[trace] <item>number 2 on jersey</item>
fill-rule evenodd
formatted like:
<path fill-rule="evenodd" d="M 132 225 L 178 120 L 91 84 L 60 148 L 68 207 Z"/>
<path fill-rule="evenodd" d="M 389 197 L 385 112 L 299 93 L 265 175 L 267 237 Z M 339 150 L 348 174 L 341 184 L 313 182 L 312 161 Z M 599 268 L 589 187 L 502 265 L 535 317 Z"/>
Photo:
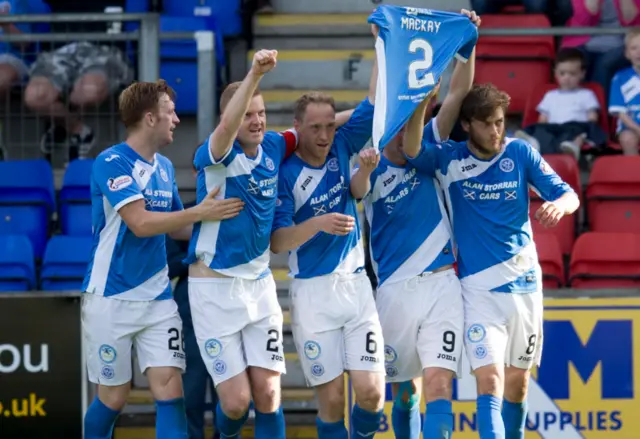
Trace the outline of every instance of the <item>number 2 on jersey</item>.
<path fill-rule="evenodd" d="M 409 52 L 414 54 L 419 51 L 423 51 L 423 58 L 410 63 L 408 75 L 408 84 L 410 89 L 417 89 L 435 85 L 435 79 L 433 73 L 426 73 L 420 80 L 418 77 L 418 71 L 431 69 L 433 62 L 433 49 L 430 43 L 423 39 L 413 39 L 409 45 Z"/>

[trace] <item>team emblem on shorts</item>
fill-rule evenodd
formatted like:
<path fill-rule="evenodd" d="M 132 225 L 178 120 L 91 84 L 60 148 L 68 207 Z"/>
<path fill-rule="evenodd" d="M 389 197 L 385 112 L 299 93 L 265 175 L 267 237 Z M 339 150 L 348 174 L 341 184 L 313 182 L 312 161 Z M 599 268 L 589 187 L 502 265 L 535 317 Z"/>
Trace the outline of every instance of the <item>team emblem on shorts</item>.
<path fill-rule="evenodd" d="M 503 158 L 499 163 L 499 167 L 502 171 L 507 173 L 512 171 L 515 167 L 515 165 L 512 159 L 508 158 Z"/>
<path fill-rule="evenodd" d="M 304 353 L 306 357 L 310 360 L 314 360 L 318 358 L 321 354 L 321 348 L 319 344 L 317 342 L 313 341 L 307 341 L 304 345 Z"/>
<path fill-rule="evenodd" d="M 165 182 L 167 182 L 169 181 L 168 176 L 165 170 L 164 169 L 160 169 L 160 175 L 161 179 Z"/>
<path fill-rule="evenodd" d="M 274 163 L 272 159 L 268 157 L 266 157 L 265 160 L 265 164 L 268 170 L 272 171 L 276 168 L 275 167 Z"/>
<path fill-rule="evenodd" d="M 474 351 L 474 354 L 476 358 L 481 359 L 485 358 L 487 355 L 487 350 L 485 346 L 483 345 L 479 345 L 481 346 L 477 346 Z"/>
<path fill-rule="evenodd" d="M 385 363 L 389 363 L 387 364 L 394 363 L 397 359 L 397 354 L 395 350 L 390 346 L 389 345 L 385 345 L 384 350 L 385 359 Z"/>
<path fill-rule="evenodd" d="M 314 363 L 311 367 L 311 372 L 313 376 L 319 377 L 323 375 L 324 373 L 324 368 L 321 364 L 317 363 Z"/>
<path fill-rule="evenodd" d="M 486 331 L 483 325 L 479 324 L 473 324 L 468 328 L 467 332 L 467 336 L 468 340 L 472 343 L 478 343 L 484 340 L 486 335 Z"/>
<path fill-rule="evenodd" d="M 110 366 L 105 365 L 105 366 L 102 367 L 101 372 L 101 376 L 104 378 L 109 380 L 114 378 L 115 373 L 113 368 Z"/>
<path fill-rule="evenodd" d="M 397 376 L 398 375 L 398 371 L 397 367 L 393 366 L 387 366 L 386 369 L 386 374 L 389 378 L 393 378 Z"/>
<path fill-rule="evenodd" d="M 339 167 L 337 158 L 331 158 L 327 163 L 327 169 L 330 171 L 335 172 L 339 170 Z"/>
<path fill-rule="evenodd" d="M 207 354 L 210 358 L 214 358 L 218 357 L 221 353 L 222 349 L 222 346 L 220 342 L 216 339 L 210 339 L 205 342 L 205 350 Z"/>
<path fill-rule="evenodd" d="M 102 362 L 108 364 L 110 364 L 114 362 L 117 356 L 117 353 L 115 349 L 109 345 L 105 344 L 104 344 L 100 346 L 99 351 L 99 356 Z"/>
<path fill-rule="evenodd" d="M 222 375 L 226 372 L 227 368 L 226 363 L 221 360 L 218 360 L 214 362 L 213 369 L 215 374 L 218 375 Z"/>

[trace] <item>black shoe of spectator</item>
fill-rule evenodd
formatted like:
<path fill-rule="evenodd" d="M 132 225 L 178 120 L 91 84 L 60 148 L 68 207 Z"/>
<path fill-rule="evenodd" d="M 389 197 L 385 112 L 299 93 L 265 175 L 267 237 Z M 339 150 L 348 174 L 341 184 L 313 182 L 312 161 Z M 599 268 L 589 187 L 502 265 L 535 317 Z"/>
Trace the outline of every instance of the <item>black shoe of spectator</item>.
<path fill-rule="evenodd" d="M 47 129 L 41 138 L 40 145 L 41 150 L 47 160 L 50 162 L 52 157 L 51 155 L 56 145 L 63 145 L 67 138 L 67 133 L 65 128 L 51 124 Z"/>
<path fill-rule="evenodd" d="M 69 137 L 69 162 L 77 158 L 84 159 L 89 158 L 89 154 L 95 143 L 95 138 L 93 130 L 88 126 L 84 125 L 79 134 L 74 134 Z"/>

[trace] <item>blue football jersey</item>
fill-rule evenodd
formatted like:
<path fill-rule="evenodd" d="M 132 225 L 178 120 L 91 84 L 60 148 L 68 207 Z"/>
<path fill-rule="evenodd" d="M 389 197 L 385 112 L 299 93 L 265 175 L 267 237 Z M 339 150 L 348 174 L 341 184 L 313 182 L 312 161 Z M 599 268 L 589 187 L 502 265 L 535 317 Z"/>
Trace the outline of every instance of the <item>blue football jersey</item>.
<path fill-rule="evenodd" d="M 478 37 L 477 28 L 466 16 L 461 14 L 409 7 L 382 5 L 377 8 L 369 18 L 369 22 L 377 25 L 380 29 L 378 38 L 375 45 L 379 71 L 377 84 L 373 136 L 374 147 L 385 146 L 407 122 L 419 104 L 435 86 L 454 56 L 464 62 L 470 57 Z"/>
<path fill-rule="evenodd" d="M 410 160 L 417 168 L 427 173 L 435 174 L 445 194 L 445 199 L 449 210 L 457 253 L 459 275 L 463 285 L 496 292 L 511 293 L 524 293 L 536 291 L 538 284 L 538 263 L 529 216 L 529 187 L 533 188 L 544 200 L 553 201 L 572 190 L 555 172 L 535 149 L 522 140 L 508 138 L 502 151 L 488 161 L 473 156 L 465 142 L 445 142 L 436 146 L 437 126 L 426 126 L 421 152 L 415 159 Z"/>
<path fill-rule="evenodd" d="M 609 107 L 608 109 L 610 114 L 615 115 L 622 113 L 630 116 L 636 123 L 640 123 L 640 76 L 632 66 L 628 68 L 620 71 L 613 77 L 610 90 Z M 618 122 L 617 132 L 623 131 L 624 127 L 621 121 Z"/>
<path fill-rule="evenodd" d="M 296 225 L 316 216 L 336 212 L 352 216 L 356 219 L 356 226 L 350 234 L 345 236 L 336 236 L 321 232 L 301 246 L 289 253 L 290 278 L 311 278 L 332 273 L 354 273 L 364 267 L 364 250 L 362 245 L 361 230 L 356 207 L 356 201 L 351 195 L 349 186 L 352 163 L 355 157 L 371 138 L 374 107 L 366 99 L 356 109 L 347 123 L 338 130 L 324 166 L 318 168 L 310 166 L 294 154 L 282 165 L 278 190 L 278 205 L 273 225 L 273 230 Z"/>
<path fill-rule="evenodd" d="M 165 157 L 156 153 L 153 163 L 149 163 L 124 142 L 103 151 L 94 162 L 91 179 L 93 246 L 87 273 L 83 285 L 83 291 L 122 300 L 141 301 L 169 299 L 173 296 L 169 279 L 164 235 L 139 238 L 129 229 L 118 213 L 122 207 L 137 200 L 144 199 L 147 210 L 158 212 L 178 211 L 183 209 L 176 184 L 173 164 Z"/>
<path fill-rule="evenodd" d="M 379 165 L 370 176 L 371 190 L 363 200 L 366 218 L 370 225 L 369 245 L 372 263 L 380 285 L 406 280 L 455 262 L 451 239 L 451 227 L 442 199 L 440 187 L 434 177 L 419 170 L 410 163 L 400 166 L 394 164 L 382 155 Z"/>
<path fill-rule="evenodd" d="M 270 237 L 277 197 L 278 171 L 291 143 L 295 143 L 295 136 L 290 132 L 282 133 L 266 132 L 262 143 L 259 147 L 255 157 L 247 157 L 237 140 L 222 159 L 217 161 L 211 156 L 209 138 L 197 150 L 194 162 L 197 173 L 197 199 L 199 203 L 215 187 L 221 188 L 217 198 L 241 198 L 246 205 L 237 217 L 223 221 L 195 223 L 189 249 L 189 254 L 185 262 L 190 264 L 199 259 L 213 270 L 227 276 L 249 279 L 259 279 L 269 274 L 269 251 Z"/>

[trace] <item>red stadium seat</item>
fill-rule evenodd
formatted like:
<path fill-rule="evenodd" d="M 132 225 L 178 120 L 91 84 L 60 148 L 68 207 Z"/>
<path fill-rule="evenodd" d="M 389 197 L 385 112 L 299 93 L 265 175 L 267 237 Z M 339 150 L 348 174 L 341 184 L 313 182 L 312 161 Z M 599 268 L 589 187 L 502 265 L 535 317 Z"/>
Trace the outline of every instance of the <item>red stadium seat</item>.
<path fill-rule="evenodd" d="M 564 266 L 560 246 L 555 235 L 548 233 L 534 233 L 534 240 L 536 245 L 539 261 L 542 268 L 543 278 L 543 288 L 556 289 L 565 285 L 565 277 Z"/>
<path fill-rule="evenodd" d="M 590 230 L 598 232 L 627 232 L 640 233 L 640 156 L 603 156 L 596 160 L 592 169 L 586 191 L 587 207 L 587 213 Z"/>
<path fill-rule="evenodd" d="M 533 233 L 535 237 L 541 234 L 550 234 L 556 237 L 562 254 L 565 255 L 570 255 L 574 244 L 576 233 L 576 219 L 575 215 L 563 217 L 555 228 L 544 228 L 534 217 L 535 213 L 544 202 L 542 199 L 531 199 L 530 204 L 530 217 Z"/>
<path fill-rule="evenodd" d="M 522 113 L 525 108 L 526 101 L 530 89 L 540 83 L 547 83 L 551 78 L 551 68 L 555 53 L 554 41 L 552 36 L 521 36 L 517 37 L 505 36 L 483 36 L 479 38 L 476 50 L 476 64 L 475 83 L 492 83 L 509 94 L 511 98 L 510 111 L 514 113 Z M 513 15 L 493 15 L 489 14 L 482 17 L 482 28 L 544 28 L 551 26 L 546 16 L 535 14 Z"/>
<path fill-rule="evenodd" d="M 579 236 L 575 244 L 571 259 L 569 285 L 574 288 L 637 288 L 640 284 L 640 234 L 624 233 L 607 233 L 589 232 Z"/>

